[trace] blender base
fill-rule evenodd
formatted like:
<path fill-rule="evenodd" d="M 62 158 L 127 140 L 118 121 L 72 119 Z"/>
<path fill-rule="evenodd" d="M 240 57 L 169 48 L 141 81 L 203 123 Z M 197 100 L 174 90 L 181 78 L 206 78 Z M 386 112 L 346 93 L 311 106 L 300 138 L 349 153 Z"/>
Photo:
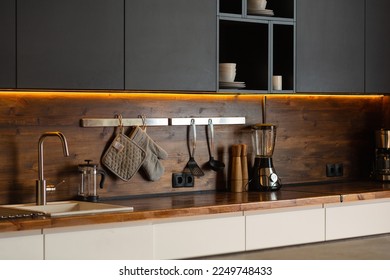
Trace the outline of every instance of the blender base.
<path fill-rule="evenodd" d="M 390 181 L 390 174 L 382 174 L 378 173 L 373 176 L 375 176 L 375 180 L 379 181 L 386 182 Z"/>
<path fill-rule="evenodd" d="M 255 191 L 259 192 L 266 191 L 274 191 L 278 190 L 282 187 L 280 180 L 273 167 L 272 158 L 268 157 L 256 157 L 254 165 L 252 172 L 252 176 L 251 181 L 249 187 L 249 191 Z"/>

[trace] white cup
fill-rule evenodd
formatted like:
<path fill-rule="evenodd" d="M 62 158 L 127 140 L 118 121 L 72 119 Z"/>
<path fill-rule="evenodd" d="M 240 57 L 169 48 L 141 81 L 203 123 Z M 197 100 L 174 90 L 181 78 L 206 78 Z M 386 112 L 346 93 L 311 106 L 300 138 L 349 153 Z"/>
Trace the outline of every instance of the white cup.
<path fill-rule="evenodd" d="M 267 3 L 267 1 L 265 0 L 248 0 L 248 9 L 251 10 L 265 10 Z"/>
<path fill-rule="evenodd" d="M 282 76 L 280 75 L 274 75 L 272 78 L 272 82 L 273 90 L 282 90 Z"/>

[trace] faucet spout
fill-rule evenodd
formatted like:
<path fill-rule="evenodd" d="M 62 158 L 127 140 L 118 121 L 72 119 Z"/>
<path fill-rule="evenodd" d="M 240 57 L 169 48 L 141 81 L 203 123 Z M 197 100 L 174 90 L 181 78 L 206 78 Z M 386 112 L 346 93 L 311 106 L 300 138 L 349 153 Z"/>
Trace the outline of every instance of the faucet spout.
<path fill-rule="evenodd" d="M 36 182 L 36 204 L 39 205 L 46 205 L 46 180 L 44 179 L 43 162 L 43 144 L 46 137 L 53 137 L 51 136 L 59 137 L 61 141 L 63 149 L 64 156 L 67 157 L 69 156 L 69 153 L 67 141 L 65 136 L 60 132 L 44 132 L 46 133 L 42 134 L 39 140 L 38 145 L 38 179 Z"/>

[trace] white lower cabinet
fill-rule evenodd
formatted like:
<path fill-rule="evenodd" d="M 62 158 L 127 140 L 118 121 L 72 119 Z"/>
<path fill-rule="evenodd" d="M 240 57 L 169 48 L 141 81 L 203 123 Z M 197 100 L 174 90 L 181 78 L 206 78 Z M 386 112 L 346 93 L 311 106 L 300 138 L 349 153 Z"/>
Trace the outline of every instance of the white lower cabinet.
<path fill-rule="evenodd" d="M 158 222 L 154 224 L 154 255 L 155 259 L 178 259 L 228 253 L 243 251 L 245 250 L 245 219 L 241 212 L 236 213 L 220 214 L 192 217 L 188 217 L 181 219 L 171 219 L 164 221 Z"/>
<path fill-rule="evenodd" d="M 97 226 L 86 226 L 52 229 L 44 230 L 45 246 L 45 259 L 52 260 L 64 259 L 73 260 L 83 259 L 94 260 L 105 259 L 109 260 L 128 259 L 136 259 L 140 260 L 153 258 L 153 242 L 152 225 L 148 223 L 130 222 L 132 223 L 122 223 L 108 224 Z"/>
<path fill-rule="evenodd" d="M 313 207 L 295 207 L 291 208 L 270 210 L 248 211 L 244 213 L 246 218 L 246 250 L 252 250 L 270 248 L 291 245 L 325 241 L 325 212 L 321 205 Z"/>
<path fill-rule="evenodd" d="M 326 218 L 326 240 L 330 240 L 363 236 L 386 233 L 390 232 L 390 199 L 377 199 L 373 200 L 356 202 L 348 202 L 333 204 L 325 204 Z"/>
<path fill-rule="evenodd" d="M 24 259 L 28 260 L 41 259 L 69 259 L 73 260 L 82 259 L 96 260 L 101 259 L 138 259 L 180 259 L 277 247 L 386 233 L 390 232 L 390 199 L 377 199 L 369 201 L 340 203 L 301 207 L 292 207 L 280 209 L 248 211 L 222 214 L 214 214 L 189 217 L 105 224 L 68 227 L 4 233 L 0 233 L 0 259 Z"/>
<path fill-rule="evenodd" d="M 0 234 L 0 259 L 5 260 L 43 260 L 44 257 L 43 252 L 43 236 L 40 230 L 32 230 L 30 231 L 12 232 Z"/>
<path fill-rule="evenodd" d="M 146 223 L 139 222 L 119 223 L 96 226 L 85 226 L 50 229 L 44 230 L 45 248 L 45 259 L 87 259 L 91 260 L 98 259 L 174 259 L 241 251 L 245 251 L 245 222 L 241 212 L 227 215 L 223 214 L 192 217 L 168 219 Z"/>

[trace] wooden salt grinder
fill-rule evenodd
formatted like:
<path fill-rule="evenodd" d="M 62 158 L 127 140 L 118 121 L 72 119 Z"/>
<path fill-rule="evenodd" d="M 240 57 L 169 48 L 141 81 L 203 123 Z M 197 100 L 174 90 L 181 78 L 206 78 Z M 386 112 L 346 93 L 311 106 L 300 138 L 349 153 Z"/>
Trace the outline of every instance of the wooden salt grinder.
<path fill-rule="evenodd" d="M 231 191 L 234 192 L 243 192 L 243 188 L 242 187 L 243 185 L 242 180 L 242 176 L 241 155 L 241 146 L 242 145 L 236 144 L 232 146 L 232 162 L 231 183 Z"/>

